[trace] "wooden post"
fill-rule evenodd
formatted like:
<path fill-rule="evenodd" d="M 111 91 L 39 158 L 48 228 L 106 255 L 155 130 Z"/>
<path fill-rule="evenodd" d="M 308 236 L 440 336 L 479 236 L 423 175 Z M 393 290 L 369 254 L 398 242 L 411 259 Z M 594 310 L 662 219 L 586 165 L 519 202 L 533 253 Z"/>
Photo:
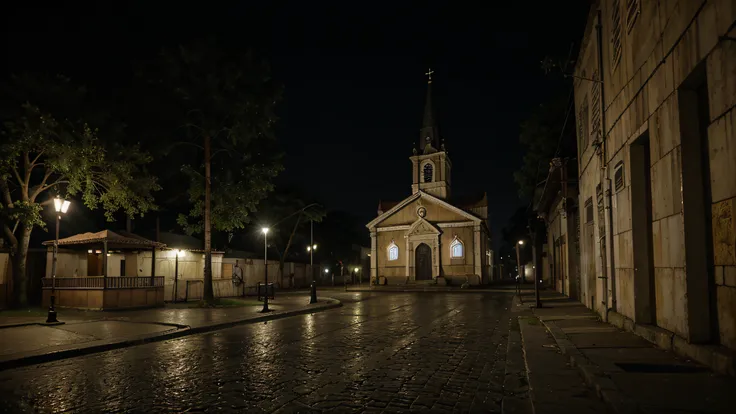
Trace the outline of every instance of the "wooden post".
<path fill-rule="evenodd" d="M 155 275 L 155 269 L 156 253 L 156 249 L 154 246 L 152 249 L 152 261 L 150 285 L 152 287 L 154 287 Z"/>
<path fill-rule="evenodd" d="M 103 243 L 103 289 L 107 288 L 108 266 L 108 261 L 107 257 L 108 251 L 108 247 L 107 240 L 104 240 Z"/>

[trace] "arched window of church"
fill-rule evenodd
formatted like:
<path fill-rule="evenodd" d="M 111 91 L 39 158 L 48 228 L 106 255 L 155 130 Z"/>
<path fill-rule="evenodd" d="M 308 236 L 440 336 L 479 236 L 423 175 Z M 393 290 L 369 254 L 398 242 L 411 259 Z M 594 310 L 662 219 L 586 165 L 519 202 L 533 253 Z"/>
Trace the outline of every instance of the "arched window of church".
<path fill-rule="evenodd" d="M 398 246 L 395 244 L 393 240 L 392 241 L 388 248 L 388 257 L 390 261 L 398 260 L 399 250 Z"/>
<path fill-rule="evenodd" d="M 432 182 L 433 174 L 433 168 L 432 164 L 428 163 L 426 165 L 425 163 L 423 170 L 424 178 L 424 182 L 427 183 Z"/>
<path fill-rule="evenodd" d="M 453 241 L 452 241 L 450 245 L 451 255 L 452 258 L 462 258 L 464 254 L 464 246 L 462 242 L 456 236 Z"/>

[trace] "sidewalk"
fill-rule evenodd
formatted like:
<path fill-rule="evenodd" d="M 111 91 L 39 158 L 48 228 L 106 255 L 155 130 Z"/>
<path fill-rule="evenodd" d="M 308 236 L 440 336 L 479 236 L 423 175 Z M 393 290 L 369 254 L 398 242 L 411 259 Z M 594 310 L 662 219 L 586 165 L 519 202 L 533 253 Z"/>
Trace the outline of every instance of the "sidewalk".
<path fill-rule="evenodd" d="M 622 413 L 640 412 L 647 413 L 695 412 L 702 413 L 732 413 L 736 404 L 736 378 L 716 375 L 704 366 L 677 356 L 671 352 L 658 348 L 650 342 L 630 332 L 623 331 L 599 320 L 598 316 L 578 302 L 573 301 L 555 292 L 543 292 L 541 309 L 532 309 L 534 315 L 547 328 L 559 349 L 580 372 L 587 383 L 609 406 L 613 412 Z M 534 305 L 533 296 L 523 296 L 524 305 Z M 528 353 L 527 360 L 534 360 L 534 356 Z M 534 376 L 530 374 L 530 379 L 534 382 Z M 567 398 L 563 393 L 560 398 Z"/>
<path fill-rule="evenodd" d="M 221 329 L 241 324 L 260 322 L 331 309 L 342 305 L 339 300 L 321 296 L 317 304 L 309 305 L 309 294 L 291 294 L 269 301 L 270 313 L 261 314 L 262 304 L 252 299 L 241 300 L 244 306 L 216 308 L 197 308 L 191 303 L 169 304 L 162 308 L 125 311 L 85 311 L 57 309 L 60 324 L 45 324 L 46 317 L 38 312 L 29 316 L 23 316 L 16 312 L 0 312 L 0 370 L 82 355 Z"/>

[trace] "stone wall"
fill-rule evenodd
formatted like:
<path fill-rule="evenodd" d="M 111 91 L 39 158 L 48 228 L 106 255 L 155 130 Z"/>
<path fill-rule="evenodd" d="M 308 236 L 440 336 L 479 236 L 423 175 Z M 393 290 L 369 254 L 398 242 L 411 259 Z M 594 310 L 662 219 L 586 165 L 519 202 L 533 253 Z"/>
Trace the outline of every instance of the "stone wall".
<path fill-rule="evenodd" d="M 611 225 L 600 220 L 606 215 L 594 214 L 593 226 L 587 227 L 582 222 L 581 235 L 582 282 L 584 293 L 595 294 L 595 301 L 585 300 L 586 305 L 602 313 L 609 307 L 639 322 L 652 322 L 692 342 L 718 342 L 736 350 L 736 231 L 732 220 L 736 195 L 736 141 L 732 108 L 736 105 L 736 42 L 724 37 L 736 37 L 736 31 L 727 32 L 736 19 L 736 6 L 732 0 L 640 1 L 640 10 L 629 22 L 625 7 L 630 2 L 601 0 L 603 88 L 604 134 L 596 134 L 593 98 L 600 83 L 578 79 L 575 83 L 575 102 L 579 137 L 580 205 L 590 198 L 596 210 L 601 192 L 602 209 L 610 207 L 613 218 Z M 585 78 L 596 78 L 598 72 L 597 15 L 590 14 L 594 24 L 589 24 L 575 74 Z M 651 199 L 650 229 L 632 224 L 645 214 L 640 202 L 640 180 L 632 187 L 632 171 L 639 179 L 648 173 Z M 613 5 L 621 7 L 621 56 L 619 61 L 612 37 Z M 631 151 L 635 145 L 646 145 L 649 158 L 648 172 L 638 169 L 642 159 Z M 605 159 L 599 158 L 596 144 L 604 135 L 606 140 Z M 697 141 L 703 138 L 708 157 L 698 157 Z M 613 245 L 613 258 L 608 244 L 601 255 L 601 234 L 608 236 L 602 240 Z M 620 165 L 624 174 L 617 186 L 615 168 Z M 701 96 L 698 88 L 704 81 L 708 88 Z M 646 262 L 652 264 L 651 281 L 647 273 Z M 598 277 L 607 275 L 608 279 L 598 279 L 589 274 L 594 270 Z M 699 206 L 701 195 L 705 196 L 704 208 Z M 584 241 L 591 236 L 594 241 L 592 246 Z M 705 116 L 696 110 L 705 106 Z M 705 188 L 708 179 L 710 183 L 710 195 Z M 704 174 L 705 182 L 699 182 L 699 174 Z M 610 204 L 605 196 L 609 191 L 611 195 Z"/>

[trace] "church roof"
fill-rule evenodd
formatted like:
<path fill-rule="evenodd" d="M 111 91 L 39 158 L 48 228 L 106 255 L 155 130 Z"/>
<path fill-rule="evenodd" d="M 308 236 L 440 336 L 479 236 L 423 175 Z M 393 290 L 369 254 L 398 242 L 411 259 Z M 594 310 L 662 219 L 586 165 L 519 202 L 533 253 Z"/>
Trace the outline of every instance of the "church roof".
<path fill-rule="evenodd" d="M 488 206 L 487 192 L 482 192 L 476 194 L 458 197 L 453 197 L 449 200 L 447 202 L 461 209 L 468 211 L 474 209 Z M 400 203 L 402 201 L 391 201 L 379 200 L 378 211 L 378 215 L 388 211 Z"/>

